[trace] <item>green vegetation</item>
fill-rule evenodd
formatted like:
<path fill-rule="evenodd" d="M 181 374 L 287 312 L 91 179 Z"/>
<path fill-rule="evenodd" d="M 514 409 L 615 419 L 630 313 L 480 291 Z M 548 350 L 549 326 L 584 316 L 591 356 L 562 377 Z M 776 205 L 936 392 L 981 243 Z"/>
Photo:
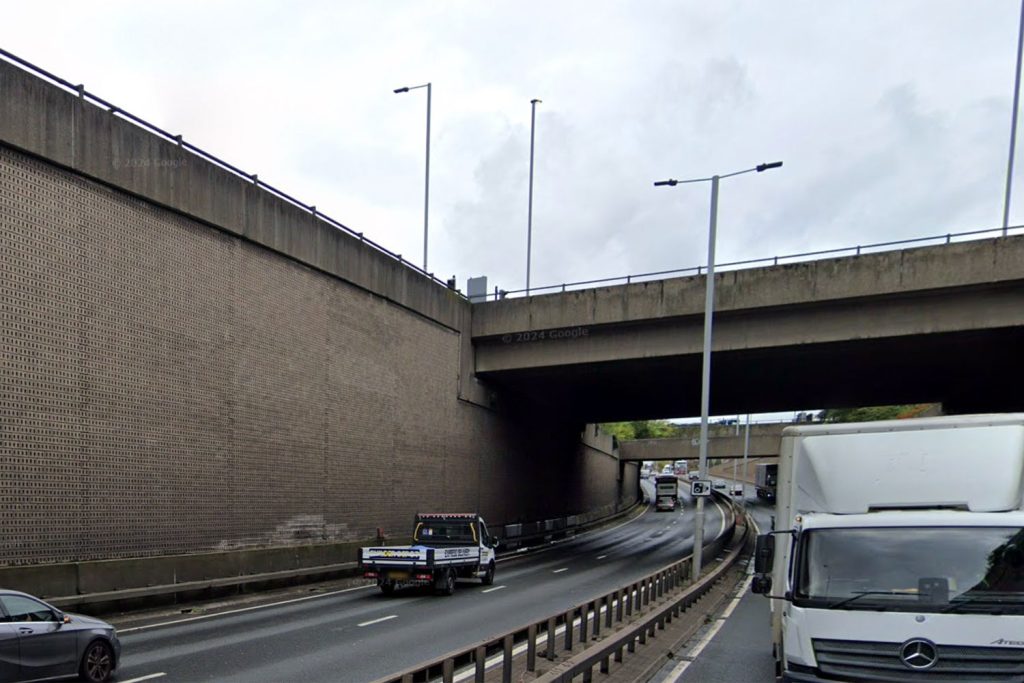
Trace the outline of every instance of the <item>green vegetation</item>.
<path fill-rule="evenodd" d="M 668 438 L 677 436 L 679 432 L 679 427 L 665 420 L 641 420 L 643 421 L 619 422 L 602 424 L 601 427 L 604 431 L 613 435 L 620 441 L 637 439 Z"/>
<path fill-rule="evenodd" d="M 914 418 L 936 407 L 936 404 L 912 404 L 910 405 L 899 405 L 836 409 L 829 409 L 822 411 L 820 419 L 825 422 L 861 422 L 879 420 Z"/>

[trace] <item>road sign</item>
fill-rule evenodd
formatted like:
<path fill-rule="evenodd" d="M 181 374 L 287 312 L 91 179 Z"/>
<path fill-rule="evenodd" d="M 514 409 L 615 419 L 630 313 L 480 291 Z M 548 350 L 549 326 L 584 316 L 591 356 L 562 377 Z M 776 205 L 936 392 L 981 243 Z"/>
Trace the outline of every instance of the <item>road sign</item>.
<path fill-rule="evenodd" d="M 691 482 L 691 496 L 700 497 L 706 497 L 711 495 L 712 487 L 712 482 L 709 480 L 696 480 Z"/>

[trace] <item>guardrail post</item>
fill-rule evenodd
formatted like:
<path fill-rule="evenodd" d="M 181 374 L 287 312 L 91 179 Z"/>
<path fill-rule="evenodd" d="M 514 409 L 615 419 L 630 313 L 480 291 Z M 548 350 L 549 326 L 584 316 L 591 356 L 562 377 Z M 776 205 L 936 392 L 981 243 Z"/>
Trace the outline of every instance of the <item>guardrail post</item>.
<path fill-rule="evenodd" d="M 633 613 L 635 597 L 635 593 L 638 589 L 638 585 L 634 583 L 629 586 L 626 591 L 626 617 L 631 616 Z"/>
<path fill-rule="evenodd" d="M 401 677 L 401 682 L 404 683 L 413 683 L 413 674 L 409 673 L 405 674 Z"/>
<path fill-rule="evenodd" d="M 527 630 L 527 637 L 528 641 L 527 652 L 527 671 L 532 672 L 536 670 L 536 658 L 537 650 L 536 646 L 537 628 L 537 624 L 531 624 Z"/>
<path fill-rule="evenodd" d="M 601 606 L 604 598 L 599 598 L 594 601 L 594 614 L 593 635 L 596 640 L 600 634 L 601 622 Z"/>
<path fill-rule="evenodd" d="M 569 609 L 565 615 L 565 629 L 564 650 L 571 652 L 573 648 L 573 633 L 574 627 L 573 623 L 574 619 L 574 609 Z"/>
<path fill-rule="evenodd" d="M 555 657 L 556 620 L 556 617 L 549 617 L 547 625 L 547 632 L 546 657 L 549 661 L 554 661 Z"/>
<path fill-rule="evenodd" d="M 608 674 L 610 670 L 610 657 L 606 655 L 600 661 L 599 671 L 604 674 Z"/>
<path fill-rule="evenodd" d="M 643 645 L 646 644 L 647 639 L 648 627 L 644 626 L 638 633 L 639 644 Z"/>
<path fill-rule="evenodd" d="M 444 683 L 453 683 L 454 679 L 454 658 L 446 658 L 442 664 L 442 678 Z"/>
<path fill-rule="evenodd" d="M 635 637 L 630 637 L 627 643 L 627 651 L 633 654 L 636 650 L 636 641 Z"/>
<path fill-rule="evenodd" d="M 514 638 L 512 634 L 507 634 L 503 640 L 503 658 L 502 683 L 511 683 L 512 678 L 513 656 L 513 648 Z"/>
<path fill-rule="evenodd" d="M 615 662 L 620 663 L 623 661 L 623 650 L 621 645 L 615 649 L 614 653 L 613 658 Z"/>
<path fill-rule="evenodd" d="M 588 640 L 588 625 L 590 609 L 590 604 L 589 602 L 581 606 L 581 621 L 579 637 L 579 641 L 583 647 L 585 646 Z"/>
<path fill-rule="evenodd" d="M 474 658 L 475 660 L 475 674 L 474 679 L 475 683 L 484 683 L 485 679 L 486 657 L 486 645 L 480 645 L 475 650 Z"/>
<path fill-rule="evenodd" d="M 623 619 L 624 613 L 624 603 L 627 589 L 621 589 L 617 591 L 616 616 L 616 622 L 620 624 Z"/>

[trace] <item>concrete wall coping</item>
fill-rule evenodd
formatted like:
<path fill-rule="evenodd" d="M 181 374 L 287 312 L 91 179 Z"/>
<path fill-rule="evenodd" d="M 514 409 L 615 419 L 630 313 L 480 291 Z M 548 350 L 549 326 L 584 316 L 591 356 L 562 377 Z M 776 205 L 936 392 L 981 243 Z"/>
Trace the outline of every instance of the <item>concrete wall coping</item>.
<path fill-rule="evenodd" d="M 452 329 L 462 329 L 469 303 L 463 296 L 409 266 L 376 249 L 300 207 L 261 187 L 254 179 L 245 179 L 170 141 L 6 61 L 0 59 L 0 142 L 71 170 L 93 180 L 124 191 L 263 246 L 385 298 Z"/>

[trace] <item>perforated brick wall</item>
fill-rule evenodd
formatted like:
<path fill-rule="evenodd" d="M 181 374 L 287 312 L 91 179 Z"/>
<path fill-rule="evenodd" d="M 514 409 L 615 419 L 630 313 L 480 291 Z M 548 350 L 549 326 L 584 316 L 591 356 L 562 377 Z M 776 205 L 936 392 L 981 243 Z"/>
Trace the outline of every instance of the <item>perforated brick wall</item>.
<path fill-rule="evenodd" d="M 416 510 L 480 510 L 495 524 L 614 506 L 622 491 L 614 459 L 577 447 L 578 425 L 561 424 L 550 414 L 509 418 L 458 400 L 459 334 L 368 292 L 218 230 L 5 147 L 0 151 L 0 565 L 131 557 L 370 538 L 379 526 L 392 536 L 403 536 Z"/>

